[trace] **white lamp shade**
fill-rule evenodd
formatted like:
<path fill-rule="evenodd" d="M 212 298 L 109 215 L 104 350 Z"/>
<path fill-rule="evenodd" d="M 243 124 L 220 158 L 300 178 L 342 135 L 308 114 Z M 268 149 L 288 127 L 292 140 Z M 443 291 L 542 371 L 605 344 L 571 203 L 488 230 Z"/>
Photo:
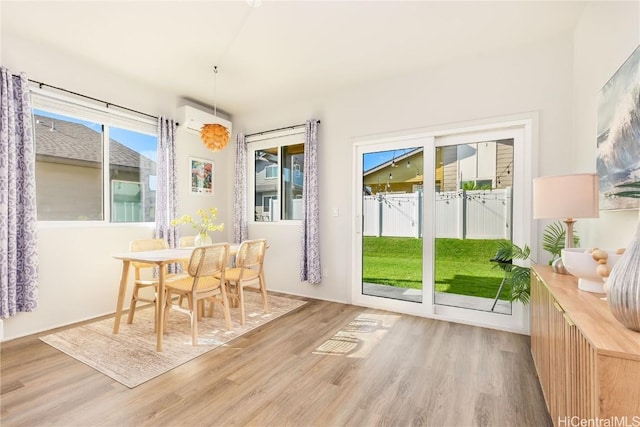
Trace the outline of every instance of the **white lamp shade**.
<path fill-rule="evenodd" d="M 549 176 L 533 179 L 534 213 L 534 218 L 599 218 L 599 180 L 597 174 L 574 174 L 570 175 Z"/>

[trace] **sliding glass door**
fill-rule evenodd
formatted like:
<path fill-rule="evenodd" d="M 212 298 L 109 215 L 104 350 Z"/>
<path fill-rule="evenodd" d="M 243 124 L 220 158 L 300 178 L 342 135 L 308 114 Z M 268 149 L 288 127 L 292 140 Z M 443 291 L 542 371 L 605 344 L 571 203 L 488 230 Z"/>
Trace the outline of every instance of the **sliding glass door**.
<path fill-rule="evenodd" d="M 496 258 L 497 251 L 506 245 L 533 246 L 530 229 L 531 159 L 531 144 L 526 143 L 531 131 L 524 121 L 522 125 L 497 126 L 468 132 L 454 132 L 436 137 L 425 163 L 431 165 L 430 185 L 424 195 L 434 222 L 429 239 L 433 248 L 429 262 L 432 267 L 430 285 L 433 304 L 432 311 L 435 316 L 456 319 L 470 323 L 526 332 L 528 316 L 524 304 L 511 302 L 511 288 L 507 271 L 510 263 L 499 262 Z M 512 263 L 528 265 L 526 261 L 513 260 Z"/>
<path fill-rule="evenodd" d="M 513 155 L 513 138 L 500 140 L 479 140 L 474 142 L 446 145 L 446 139 L 436 139 L 433 187 L 435 191 L 431 204 L 435 210 L 434 283 L 434 303 L 439 305 L 506 314 L 511 315 L 510 284 L 506 276 L 508 265 L 494 259 L 500 246 L 512 241 L 512 201 L 514 168 Z"/>
<path fill-rule="evenodd" d="M 524 159 L 531 159 L 531 120 L 522 120 L 503 125 L 488 125 L 471 131 L 464 128 L 405 137 L 393 137 L 357 144 L 354 150 L 355 187 L 352 303 L 422 316 L 439 318 L 518 331 L 527 331 L 526 307 L 510 301 L 510 285 L 506 272 L 508 265 L 497 261 L 495 257 L 501 245 L 533 246 L 530 223 L 531 166 Z M 527 262 L 512 261 L 526 266 Z"/>
<path fill-rule="evenodd" d="M 391 150 L 362 152 L 362 294 L 365 295 L 421 303 L 423 294 L 423 249 L 422 245 L 423 171 L 423 147 L 410 147 L 402 145 Z"/>
<path fill-rule="evenodd" d="M 424 267 L 425 253 L 424 241 L 425 229 L 424 207 L 425 203 L 424 189 L 425 161 L 424 151 L 428 138 L 408 138 L 380 144 L 363 145 L 356 149 L 357 174 L 356 179 L 357 197 L 356 236 L 357 241 L 354 247 L 354 286 L 352 293 L 353 303 L 408 313 L 421 314 L 426 306 L 430 306 L 432 296 L 429 285 L 425 287 L 425 275 L 429 269 Z"/>

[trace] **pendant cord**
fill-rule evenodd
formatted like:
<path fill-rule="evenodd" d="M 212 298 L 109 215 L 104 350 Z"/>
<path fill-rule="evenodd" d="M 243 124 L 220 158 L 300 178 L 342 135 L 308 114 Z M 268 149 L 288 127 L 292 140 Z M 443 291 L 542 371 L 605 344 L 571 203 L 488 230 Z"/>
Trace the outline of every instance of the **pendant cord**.
<path fill-rule="evenodd" d="M 217 118 L 217 75 L 218 71 L 217 66 L 214 66 L 214 114 Z"/>

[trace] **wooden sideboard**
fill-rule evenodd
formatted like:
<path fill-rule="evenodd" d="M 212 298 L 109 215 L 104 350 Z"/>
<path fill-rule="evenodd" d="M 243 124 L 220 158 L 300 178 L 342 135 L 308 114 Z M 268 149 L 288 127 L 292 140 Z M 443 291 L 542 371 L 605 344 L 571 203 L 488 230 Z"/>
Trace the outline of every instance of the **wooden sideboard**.
<path fill-rule="evenodd" d="M 583 425 L 600 425 L 596 424 L 574 424 L 579 420 L 608 420 L 615 423 L 609 425 L 640 425 L 640 333 L 629 330 L 616 320 L 608 308 L 607 302 L 601 299 L 604 295 L 582 291 L 577 288 L 577 278 L 569 275 L 555 274 L 549 266 L 533 265 L 531 272 L 531 352 L 551 418 L 556 426 Z"/>

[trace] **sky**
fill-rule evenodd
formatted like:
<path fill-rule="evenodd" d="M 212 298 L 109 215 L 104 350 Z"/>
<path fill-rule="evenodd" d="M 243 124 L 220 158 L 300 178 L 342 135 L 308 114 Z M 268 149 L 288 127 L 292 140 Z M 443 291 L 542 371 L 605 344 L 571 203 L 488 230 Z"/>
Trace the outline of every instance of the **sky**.
<path fill-rule="evenodd" d="M 415 147 L 406 149 L 383 151 L 377 152 L 367 153 L 363 155 L 363 165 L 364 171 L 367 171 L 391 160 L 395 157 L 399 157 L 406 153 L 415 149 Z"/>

